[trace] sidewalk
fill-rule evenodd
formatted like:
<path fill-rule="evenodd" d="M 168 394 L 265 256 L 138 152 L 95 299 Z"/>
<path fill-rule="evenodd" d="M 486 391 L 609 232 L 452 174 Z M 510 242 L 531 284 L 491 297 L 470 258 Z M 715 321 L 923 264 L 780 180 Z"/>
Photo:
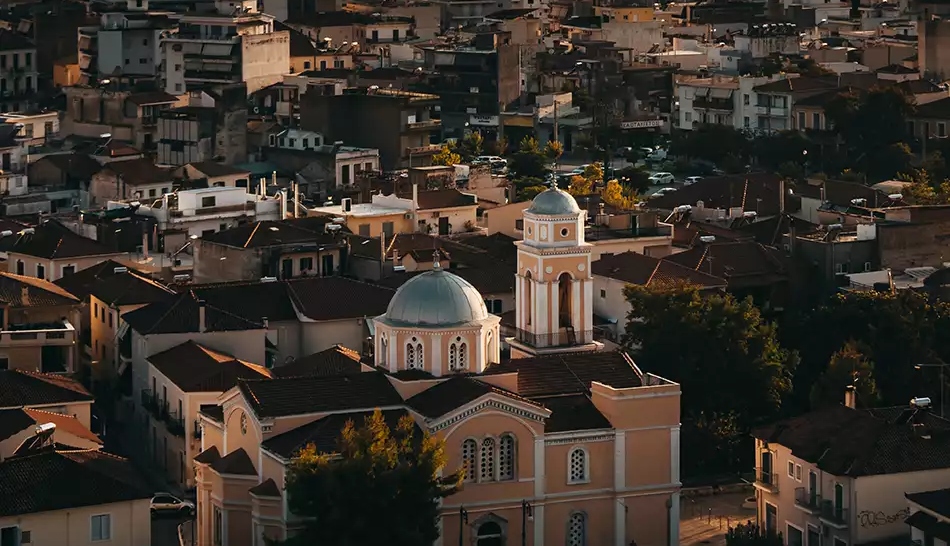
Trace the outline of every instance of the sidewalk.
<path fill-rule="evenodd" d="M 741 507 L 745 498 L 754 494 L 746 492 L 724 493 L 705 496 L 684 497 L 681 504 L 680 546 L 696 546 L 700 545 L 725 546 L 725 534 L 729 527 L 750 520 L 754 520 L 756 516 L 755 510 Z"/>

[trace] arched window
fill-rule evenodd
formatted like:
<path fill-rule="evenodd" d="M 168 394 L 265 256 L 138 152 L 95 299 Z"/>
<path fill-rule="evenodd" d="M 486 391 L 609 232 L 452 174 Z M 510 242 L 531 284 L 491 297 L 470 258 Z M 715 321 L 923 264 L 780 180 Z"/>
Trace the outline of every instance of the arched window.
<path fill-rule="evenodd" d="M 415 347 L 412 343 L 408 343 L 406 347 L 406 365 L 407 369 L 414 369 L 416 366 L 416 354 Z"/>
<path fill-rule="evenodd" d="M 491 521 L 480 524 L 477 533 L 477 542 L 476 546 L 503 546 L 503 535 L 501 526 L 497 522 Z"/>
<path fill-rule="evenodd" d="M 463 342 L 459 345 L 458 352 L 458 370 L 467 370 L 468 366 L 467 357 L 467 343 Z"/>
<path fill-rule="evenodd" d="M 564 327 L 568 327 L 572 326 L 573 314 L 573 294 L 572 279 L 569 273 L 562 273 L 558 278 L 558 298 L 559 320 L 559 326 Z"/>
<path fill-rule="evenodd" d="M 480 453 L 479 481 L 484 482 L 495 481 L 495 439 L 487 436 L 482 442 Z"/>
<path fill-rule="evenodd" d="M 424 355 L 423 346 L 421 343 L 417 343 L 416 348 L 417 369 L 424 369 Z"/>
<path fill-rule="evenodd" d="M 486 337 L 485 360 L 486 364 L 494 362 L 493 357 L 492 344 L 493 338 L 493 334 L 489 331 Z"/>
<path fill-rule="evenodd" d="M 387 349 L 387 337 L 385 333 L 381 333 L 380 338 L 380 353 L 378 357 L 380 364 L 386 364 L 388 350 Z"/>
<path fill-rule="evenodd" d="M 499 469 L 498 476 L 499 481 L 513 480 L 515 476 L 515 437 L 511 434 L 503 434 L 499 440 L 499 448 L 498 465 Z"/>
<path fill-rule="evenodd" d="M 586 546 L 586 517 L 584 513 L 576 512 L 571 515 L 568 523 L 567 546 Z"/>
<path fill-rule="evenodd" d="M 525 304 L 524 311 L 526 314 L 526 325 L 531 325 L 533 312 L 532 307 L 533 302 L 532 299 L 532 275 L 530 271 L 527 271 L 525 275 L 526 282 L 524 284 L 524 300 Z"/>
<path fill-rule="evenodd" d="M 588 456 L 586 450 L 580 447 L 576 447 L 570 451 L 568 465 L 568 483 L 584 483 L 589 481 L 588 472 Z"/>
<path fill-rule="evenodd" d="M 449 350 L 449 371 L 456 371 L 458 368 L 458 347 L 456 343 L 451 343 Z"/>
<path fill-rule="evenodd" d="M 466 439 L 462 445 L 462 466 L 465 473 L 464 480 L 467 482 L 474 482 L 476 479 L 476 454 L 478 447 L 477 442 L 473 439 Z"/>

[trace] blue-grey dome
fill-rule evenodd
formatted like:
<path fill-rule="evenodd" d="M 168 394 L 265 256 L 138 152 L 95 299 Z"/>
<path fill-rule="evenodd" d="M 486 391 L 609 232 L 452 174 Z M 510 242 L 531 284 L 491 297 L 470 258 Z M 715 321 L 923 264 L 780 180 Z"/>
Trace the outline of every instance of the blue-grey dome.
<path fill-rule="evenodd" d="M 536 195 L 530 207 L 525 211 L 533 214 L 557 216 L 563 215 L 578 214 L 581 210 L 573 196 L 566 192 L 555 187 L 552 187 Z"/>
<path fill-rule="evenodd" d="M 390 302 L 384 318 L 395 326 L 429 326 L 440 327 L 456 325 L 480 320 L 488 318 L 489 314 L 481 294 L 467 281 L 449 272 L 442 270 L 436 262 L 433 270 L 416 276 L 400 287 Z"/>

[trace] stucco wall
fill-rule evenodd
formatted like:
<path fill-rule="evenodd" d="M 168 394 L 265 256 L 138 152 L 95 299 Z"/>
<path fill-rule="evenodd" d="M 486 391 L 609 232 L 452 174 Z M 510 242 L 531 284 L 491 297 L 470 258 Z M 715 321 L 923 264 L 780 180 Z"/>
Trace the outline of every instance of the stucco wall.
<path fill-rule="evenodd" d="M 104 543 L 120 545 L 148 546 L 151 542 L 151 519 L 148 499 L 32 514 L 15 517 L 0 518 L 0 528 L 10 526 L 20 526 L 21 533 L 25 531 L 31 532 L 31 545 L 51 545 L 90 546 L 103 544 L 103 541 L 91 541 L 91 517 L 95 515 L 107 514 L 111 515 L 111 540 Z"/>

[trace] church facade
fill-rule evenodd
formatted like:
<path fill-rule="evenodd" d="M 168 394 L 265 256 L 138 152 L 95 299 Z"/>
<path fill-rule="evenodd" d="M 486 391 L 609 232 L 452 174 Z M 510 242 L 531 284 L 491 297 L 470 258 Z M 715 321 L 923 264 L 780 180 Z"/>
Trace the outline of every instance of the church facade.
<path fill-rule="evenodd" d="M 437 255 L 433 270 L 414 277 L 398 290 L 385 314 L 374 319 L 374 367 L 371 371 L 243 381 L 201 412 L 202 452 L 195 458 L 198 500 L 197 545 L 259 546 L 265 537 L 281 539 L 293 534 L 301 523 L 288 509 L 284 482 L 287 467 L 297 451 L 310 444 L 332 452 L 338 433 L 348 419 L 358 422 L 378 408 L 391 423 L 409 414 L 419 427 L 445 439 L 449 470 L 466 469 L 463 489 L 443 502 L 439 545 L 488 546 L 521 544 L 580 546 L 618 545 L 667 546 L 679 543 L 679 385 L 640 370 L 625 353 L 605 351 L 592 335 L 592 287 L 589 244 L 584 241 L 584 214 L 569 194 L 553 188 L 539 194 L 524 214 L 524 240 L 518 242 L 516 336 L 500 339 L 498 317 L 488 313 L 480 293 L 467 282 L 440 267 Z M 510 346 L 511 358 L 501 363 L 501 346 Z"/>

